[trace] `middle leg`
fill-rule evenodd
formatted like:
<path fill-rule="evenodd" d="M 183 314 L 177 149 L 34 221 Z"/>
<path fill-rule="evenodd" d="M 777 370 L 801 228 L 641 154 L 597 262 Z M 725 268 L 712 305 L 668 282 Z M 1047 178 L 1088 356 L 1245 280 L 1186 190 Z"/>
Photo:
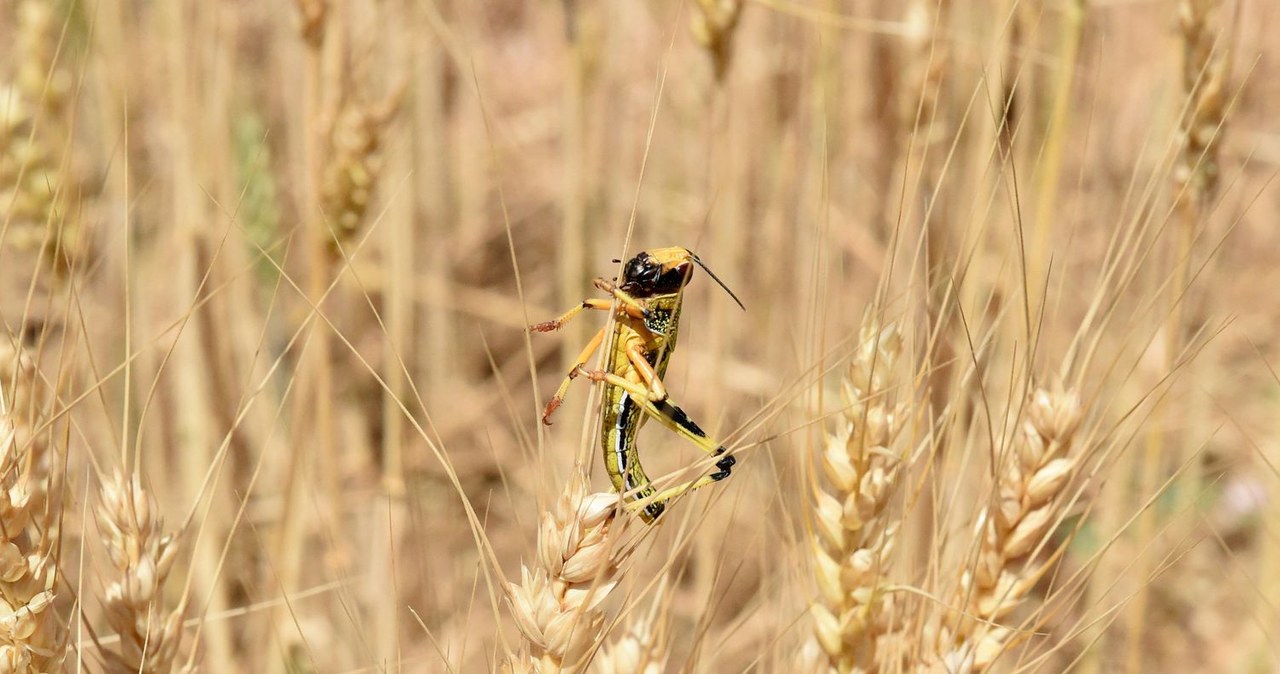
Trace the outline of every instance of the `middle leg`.
<path fill-rule="evenodd" d="M 541 421 L 546 425 L 551 425 L 550 417 L 562 403 L 573 381 L 583 369 L 586 363 L 603 342 L 607 327 L 599 330 L 577 357 L 571 370 L 563 381 L 555 394 L 546 406 Z"/>

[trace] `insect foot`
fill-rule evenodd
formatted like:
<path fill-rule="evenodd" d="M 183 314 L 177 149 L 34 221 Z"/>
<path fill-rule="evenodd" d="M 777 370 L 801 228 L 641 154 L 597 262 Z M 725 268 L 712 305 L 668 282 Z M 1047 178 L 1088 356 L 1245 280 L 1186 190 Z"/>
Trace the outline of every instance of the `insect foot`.
<path fill-rule="evenodd" d="M 552 425 L 551 417 L 555 411 L 562 403 L 562 399 L 556 397 L 547 403 L 542 416 L 542 423 L 548 426 Z"/>
<path fill-rule="evenodd" d="M 730 476 L 732 467 L 736 464 L 736 460 L 731 454 L 718 460 L 715 466 L 721 470 L 710 475 L 711 479 L 718 481 L 722 480 Z"/>

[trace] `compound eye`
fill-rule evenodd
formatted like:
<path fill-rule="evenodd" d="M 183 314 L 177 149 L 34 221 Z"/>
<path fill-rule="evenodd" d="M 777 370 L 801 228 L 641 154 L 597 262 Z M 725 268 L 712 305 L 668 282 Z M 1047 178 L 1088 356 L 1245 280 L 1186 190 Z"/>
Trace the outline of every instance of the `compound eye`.
<path fill-rule="evenodd" d="M 661 269 L 646 253 L 640 253 L 628 262 L 624 271 L 624 278 L 627 282 L 644 284 L 654 282 L 661 275 Z"/>
<path fill-rule="evenodd" d="M 623 276 L 626 281 L 636 281 L 640 279 L 643 273 L 646 261 L 637 256 L 629 261 L 623 271 Z"/>
<path fill-rule="evenodd" d="M 641 280 L 648 282 L 654 282 L 658 281 L 662 274 L 662 270 L 660 266 L 652 263 L 647 263 L 641 273 Z"/>

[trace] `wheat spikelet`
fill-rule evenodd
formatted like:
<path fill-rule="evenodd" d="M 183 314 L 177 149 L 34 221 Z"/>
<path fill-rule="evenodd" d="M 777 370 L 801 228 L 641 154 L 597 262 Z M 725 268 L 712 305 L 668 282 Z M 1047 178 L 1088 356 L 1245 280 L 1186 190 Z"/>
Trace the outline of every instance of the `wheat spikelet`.
<path fill-rule="evenodd" d="M 52 497 L 55 459 L 44 424 L 43 406 L 39 399 L 35 369 L 25 355 L 6 344 L 0 344 L 0 671 L 26 673 L 58 671 L 65 654 L 65 631 L 51 604 L 62 587 L 57 568 L 57 532 L 61 503 Z"/>
<path fill-rule="evenodd" d="M 70 128 L 68 106 L 72 75 L 65 66 L 66 56 L 57 54 L 63 19 L 57 3 L 50 0 L 26 0 L 18 5 L 14 46 L 16 69 L 11 85 L 0 84 L 0 205 L 7 213 L 0 221 L 8 221 L 9 231 L 6 243 L 22 250 L 40 250 L 61 271 L 83 254 L 77 215 L 68 206 L 67 192 L 71 182 L 61 163 L 69 147 Z"/>
<path fill-rule="evenodd" d="M 665 670 L 666 656 L 666 648 L 660 633 L 654 630 L 648 620 L 641 620 L 633 624 L 621 637 L 602 649 L 594 662 L 594 671 L 598 674 L 660 674 Z"/>
<path fill-rule="evenodd" d="M 613 549 L 617 495 L 609 493 L 588 494 L 586 476 L 576 472 L 551 510 L 543 513 L 538 534 L 538 564 L 532 569 L 522 565 L 520 583 L 508 585 L 508 597 L 513 617 L 524 639 L 520 652 L 508 660 L 505 672 L 576 672 L 581 670 L 601 635 L 605 619 L 598 607 L 617 583 L 620 564 L 626 554 Z"/>
<path fill-rule="evenodd" d="M 137 476 L 127 477 L 118 475 L 101 486 L 100 506 L 96 513 L 98 528 L 113 569 L 112 580 L 107 584 L 101 600 L 110 625 L 120 637 L 119 650 L 103 649 L 106 672 L 120 674 L 158 674 L 172 671 L 180 643 L 185 606 L 183 601 L 171 611 L 166 609 L 162 593 L 178 551 L 177 534 L 163 533 L 163 522 L 154 498 L 145 490 Z"/>
<path fill-rule="evenodd" d="M 1215 36 L 1211 28 L 1211 18 L 1218 4 L 1217 0 L 1182 0 L 1179 7 L 1179 22 L 1183 40 L 1183 61 L 1182 76 L 1184 89 L 1189 100 L 1180 123 L 1181 147 L 1173 173 L 1174 191 L 1177 207 L 1198 214 L 1213 197 L 1219 180 L 1218 158 L 1226 112 L 1226 85 L 1231 62 L 1226 49 L 1215 45 Z"/>
<path fill-rule="evenodd" d="M 741 14 L 743 4 L 742 0 L 697 0 L 696 10 L 691 17 L 691 30 L 696 40 L 705 49 L 712 61 L 714 73 L 717 81 L 722 81 L 727 73 L 731 62 L 733 37 L 736 31 Z"/>
<path fill-rule="evenodd" d="M 814 520 L 817 534 L 811 544 L 820 597 L 811 607 L 816 641 L 822 652 L 808 645 L 814 671 L 833 672 L 875 671 L 877 638 L 887 630 L 884 610 L 891 599 L 884 594 L 883 566 L 893 550 L 900 522 L 885 516 L 885 510 L 897 487 L 902 470 L 902 455 L 893 448 L 901 428 L 902 410 L 892 405 L 891 378 L 901 351 L 901 337 L 893 325 L 883 328 L 870 316 L 861 327 L 861 344 L 844 387 L 845 410 L 837 424 L 837 429 L 828 438 L 819 460 L 830 487 L 815 487 Z"/>
<path fill-rule="evenodd" d="M 975 564 L 963 573 L 959 589 L 965 613 L 951 612 L 943 637 L 949 644 L 941 658 L 947 671 L 982 671 L 1019 640 L 1019 633 L 995 623 L 1018 607 L 1049 565 L 1034 554 L 1057 523 L 1063 504 L 1062 494 L 1079 468 L 1081 459 L 1075 441 L 1083 410 L 1077 393 L 1059 388 L 1034 390 L 1028 404 L 1020 436 L 997 470 L 995 502 L 980 513 L 975 526 L 980 539 Z"/>

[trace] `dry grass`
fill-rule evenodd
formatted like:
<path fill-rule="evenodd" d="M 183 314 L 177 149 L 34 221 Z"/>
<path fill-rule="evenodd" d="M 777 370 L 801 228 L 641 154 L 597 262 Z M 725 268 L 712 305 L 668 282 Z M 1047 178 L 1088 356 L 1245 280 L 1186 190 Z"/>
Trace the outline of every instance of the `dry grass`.
<path fill-rule="evenodd" d="M 533 671 L 664 672 L 887 672 L 1157 671 L 1272 672 L 1280 661 L 1280 509 L 1280 375 L 1277 198 L 1280 7 L 1241 0 L 1145 2 L 714 0 L 591 3 L 298 1 L 294 3 L 0 0 L 0 671 L 427 672 Z M 601 317 L 581 317 L 556 340 L 530 340 L 523 327 L 591 296 L 590 278 L 618 273 L 609 260 L 667 244 L 690 246 L 746 303 L 743 314 L 705 277 L 690 285 L 667 383 L 673 399 L 738 458 L 732 478 L 674 501 L 657 526 L 642 526 L 601 488 L 597 393 L 583 384 L 544 429 L 537 413 Z M 638 448 L 660 487 L 688 478 L 708 462 L 688 444 L 650 423 Z"/>

